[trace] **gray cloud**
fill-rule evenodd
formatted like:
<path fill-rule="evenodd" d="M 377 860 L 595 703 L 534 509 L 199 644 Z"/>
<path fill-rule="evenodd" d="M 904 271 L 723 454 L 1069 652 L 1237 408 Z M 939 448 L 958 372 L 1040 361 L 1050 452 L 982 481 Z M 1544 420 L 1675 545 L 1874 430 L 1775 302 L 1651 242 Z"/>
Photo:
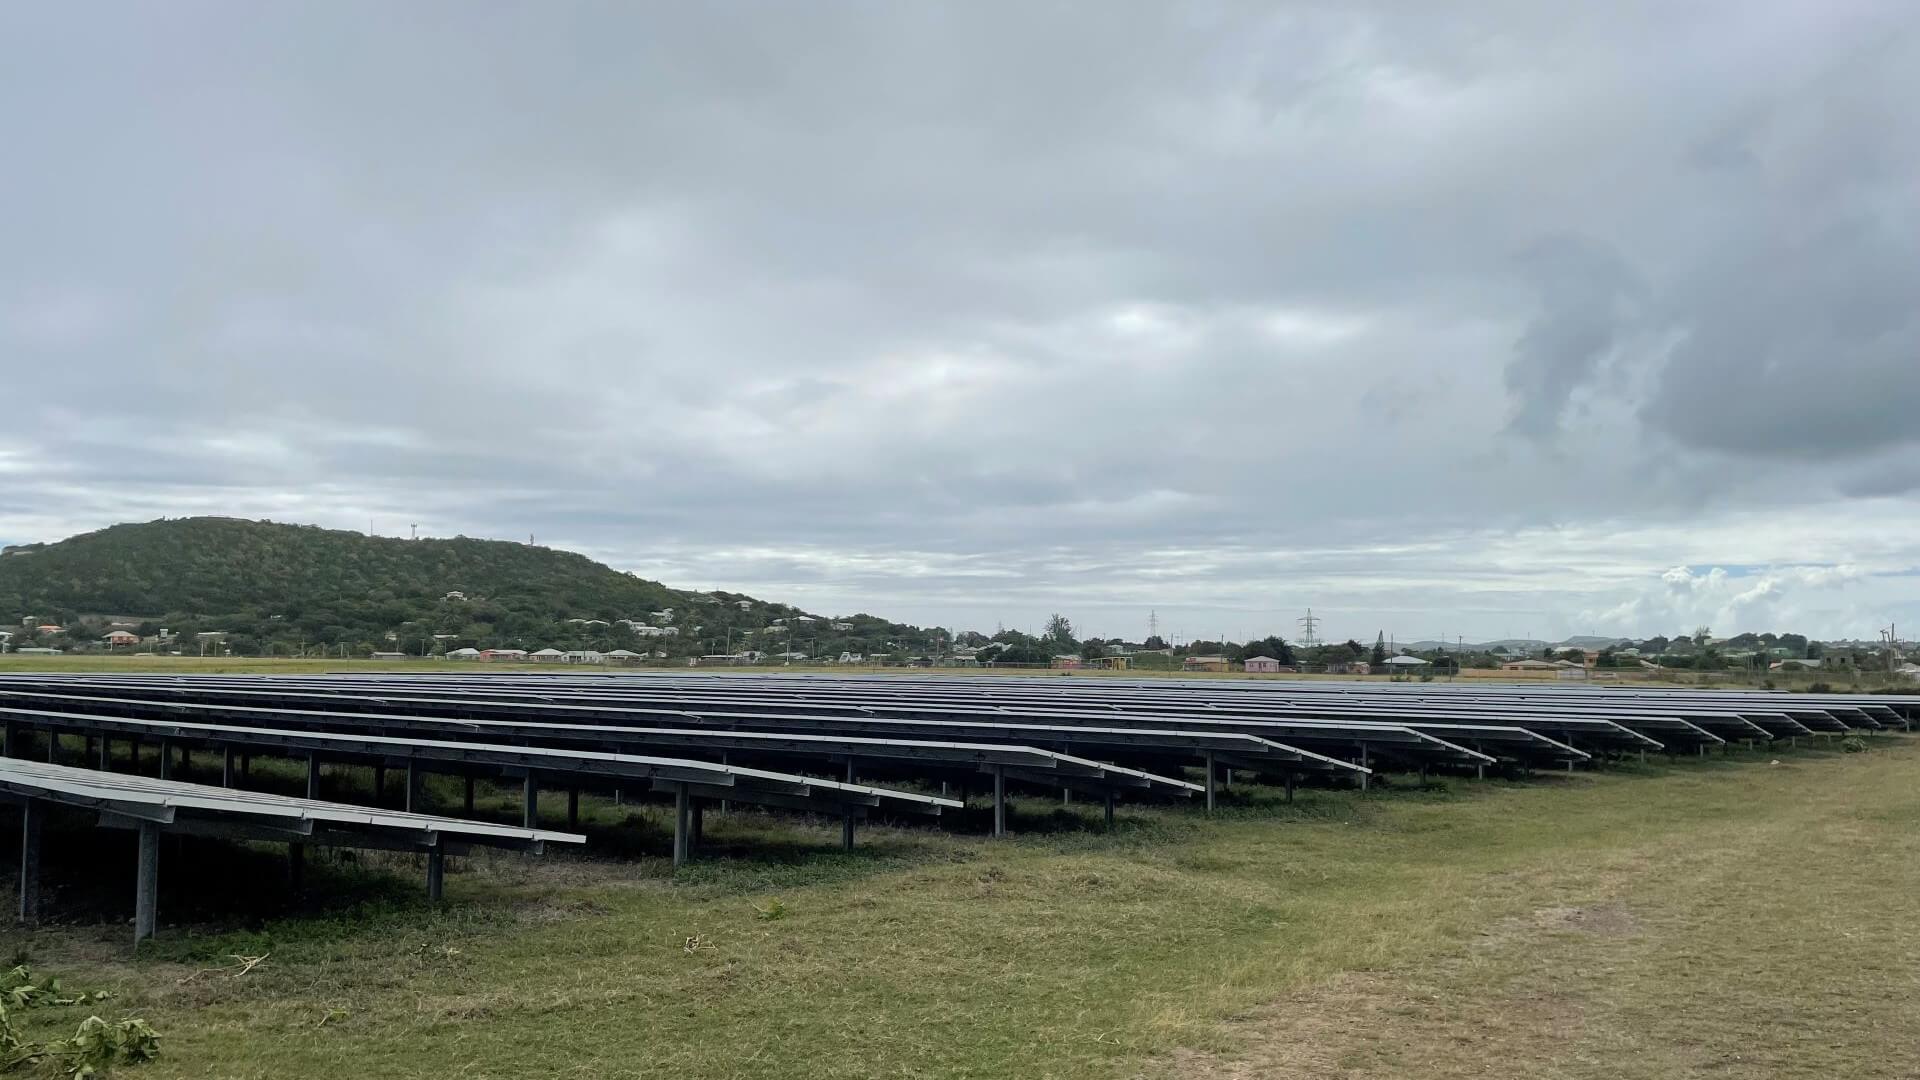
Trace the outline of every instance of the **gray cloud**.
<path fill-rule="evenodd" d="M 1491 634 L 1613 616 L 1676 565 L 1856 565 L 1870 579 L 1920 562 L 1842 527 L 1810 540 L 1806 522 L 1876 521 L 1883 500 L 1909 489 L 1910 417 L 1920 402 L 1914 228 L 1916 17 L 1906 4 L 1625 6 L 1578 13 L 1515 0 L 1447 9 L 1385 1 L 1371 5 L 1130 5 L 1098 20 L 1076 5 L 334 5 L 266 10 L 209 2 L 138 8 L 15 6 L 0 13 L 0 119 L 19 167 L 0 172 L 0 354 L 9 422 L 0 432 L 0 540 L 41 539 L 125 519 L 204 511 L 545 540 L 688 585 L 742 587 L 923 619 L 1029 622 L 1069 604 L 1140 623 L 1146 606 L 1264 634 L 1308 604 L 1371 629 Z M 1614 536 L 1667 536 L 1616 568 Z M 1543 566 L 1514 555 L 1509 536 L 1557 553 Z M 1738 556 L 1681 542 L 1712 535 Z"/>

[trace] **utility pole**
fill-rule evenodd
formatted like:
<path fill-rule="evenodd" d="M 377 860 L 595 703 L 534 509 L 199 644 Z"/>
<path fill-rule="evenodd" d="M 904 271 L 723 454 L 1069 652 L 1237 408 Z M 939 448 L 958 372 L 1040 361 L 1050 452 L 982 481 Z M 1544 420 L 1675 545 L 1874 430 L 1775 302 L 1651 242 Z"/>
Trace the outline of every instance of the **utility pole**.
<path fill-rule="evenodd" d="M 1309 649 L 1313 648 L 1316 642 L 1316 629 L 1321 620 L 1313 614 L 1309 606 L 1305 615 L 1295 621 L 1302 627 L 1302 639 L 1303 647 Z"/>
<path fill-rule="evenodd" d="M 410 523 L 410 540 L 417 540 L 417 535 L 418 523 Z"/>

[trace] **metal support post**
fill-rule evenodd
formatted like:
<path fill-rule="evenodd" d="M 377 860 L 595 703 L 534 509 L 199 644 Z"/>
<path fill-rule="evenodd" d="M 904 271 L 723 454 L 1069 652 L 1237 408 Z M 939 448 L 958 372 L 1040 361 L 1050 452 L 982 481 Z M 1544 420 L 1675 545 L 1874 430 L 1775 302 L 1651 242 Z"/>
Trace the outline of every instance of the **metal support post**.
<path fill-rule="evenodd" d="M 288 880 L 291 891 L 297 894 L 304 890 L 305 848 L 304 843 L 291 843 L 288 852 Z"/>
<path fill-rule="evenodd" d="M 1285 802 L 1291 804 L 1294 800 L 1296 778 L 1294 773 L 1288 772 L 1285 776 Z"/>
<path fill-rule="evenodd" d="M 405 776 L 404 809 L 408 812 L 421 812 L 424 807 L 424 773 L 410 757 L 405 766 Z"/>
<path fill-rule="evenodd" d="M 685 865 L 690 855 L 690 809 L 691 797 L 687 784 L 683 783 L 676 784 L 675 823 L 673 841 L 673 864 L 676 869 Z"/>
<path fill-rule="evenodd" d="M 994 765 L 993 770 L 993 823 L 992 836 L 1003 837 L 1007 834 L 1007 810 L 1005 790 L 1005 769 L 1003 765 Z"/>
<path fill-rule="evenodd" d="M 170 740 L 164 738 L 160 739 L 159 771 L 159 778 L 166 779 L 171 778 L 171 768 L 172 749 Z"/>
<path fill-rule="evenodd" d="M 1105 794 L 1104 803 L 1104 813 L 1105 827 L 1110 831 L 1115 827 L 1115 814 L 1116 796 L 1111 790 Z"/>
<path fill-rule="evenodd" d="M 443 899 L 445 856 L 444 851 L 436 845 L 428 854 L 426 871 L 428 899 L 433 902 L 439 902 Z"/>
<path fill-rule="evenodd" d="M 1204 754 L 1205 790 L 1206 813 L 1210 815 L 1214 812 L 1216 797 L 1216 772 L 1214 751 L 1208 749 Z"/>
<path fill-rule="evenodd" d="M 157 894 L 160 828 L 155 822 L 142 822 L 138 828 L 138 847 L 135 908 L 135 944 L 153 937 L 157 924 Z"/>
<path fill-rule="evenodd" d="M 532 773 L 528 773 L 524 779 L 523 788 L 523 827 L 530 828 L 536 827 L 538 822 L 538 788 L 536 779 Z"/>
<path fill-rule="evenodd" d="M 222 787 L 231 788 L 235 786 L 235 756 L 233 750 L 229 747 L 222 750 Z"/>
<path fill-rule="evenodd" d="M 475 808 L 475 778 L 470 773 L 464 777 L 464 793 L 463 804 L 464 812 L 468 815 L 472 815 Z"/>
<path fill-rule="evenodd" d="M 18 888 L 18 921 L 25 926 L 37 923 L 39 908 L 39 894 L 44 808 L 38 800 L 28 799 L 22 803 L 22 849 Z"/>
<path fill-rule="evenodd" d="M 579 812 L 580 790 L 576 785 L 568 788 L 567 807 L 567 825 L 569 829 L 577 829 L 579 824 Z"/>
<path fill-rule="evenodd" d="M 855 837 L 855 817 L 850 814 L 843 817 L 842 841 L 842 849 L 849 852 L 854 849 Z"/>
<path fill-rule="evenodd" d="M 307 768 L 307 799 L 318 799 L 320 791 L 320 779 L 321 773 L 319 756 L 314 753 L 309 753 L 306 760 Z"/>
<path fill-rule="evenodd" d="M 386 775 L 387 769 L 385 763 L 381 762 L 373 767 L 373 793 L 372 806 L 380 806 L 384 799 L 384 792 L 386 785 Z"/>

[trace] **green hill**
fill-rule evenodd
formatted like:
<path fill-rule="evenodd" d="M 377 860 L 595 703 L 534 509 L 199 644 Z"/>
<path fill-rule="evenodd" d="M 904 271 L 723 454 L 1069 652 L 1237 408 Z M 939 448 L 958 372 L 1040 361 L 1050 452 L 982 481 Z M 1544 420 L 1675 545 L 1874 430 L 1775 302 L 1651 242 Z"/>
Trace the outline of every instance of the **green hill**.
<path fill-rule="evenodd" d="M 469 539 L 390 539 L 316 527 L 222 518 L 191 518 L 119 525 L 52 544 L 19 546 L 0 556 L 0 614 L 68 622 L 108 617 L 136 620 L 176 630 L 218 629 L 243 637 L 350 643 L 382 642 L 393 632 L 417 653 L 419 637 L 443 633 L 490 644 L 523 637 L 558 637 L 569 619 L 646 620 L 654 609 L 689 607 L 684 594 L 601 565 L 579 554 L 510 542 Z"/>
<path fill-rule="evenodd" d="M 54 543 L 20 545 L 0 551 L 0 626 L 16 632 L 12 644 L 90 649 L 116 624 L 141 636 L 144 651 L 198 650 L 198 633 L 225 634 L 219 646 L 239 655 L 288 655 L 300 651 L 350 656 L 391 649 L 421 655 L 464 647 L 658 650 L 673 658 L 723 651 L 904 654 L 927 649 L 930 638 L 922 629 L 859 614 L 838 622 L 808 616 L 799 609 L 734 593 L 686 593 L 611 568 L 574 553 L 519 543 L 461 538 L 402 540 L 301 525 L 207 517 L 119 525 Z M 640 636 L 622 619 L 674 629 L 673 636 Z M 64 633 L 37 633 L 21 621 L 59 623 Z"/>

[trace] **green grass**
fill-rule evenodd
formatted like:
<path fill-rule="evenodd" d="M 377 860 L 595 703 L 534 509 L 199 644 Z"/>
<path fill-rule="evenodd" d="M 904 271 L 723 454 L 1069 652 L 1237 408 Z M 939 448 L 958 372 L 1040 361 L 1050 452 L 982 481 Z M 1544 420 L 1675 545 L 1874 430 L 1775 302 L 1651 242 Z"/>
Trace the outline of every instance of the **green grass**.
<path fill-rule="evenodd" d="M 1287 807 L 1270 790 L 1240 785 L 1215 821 L 1185 809 L 1124 811 L 1116 834 L 1093 829 L 1094 808 L 1028 800 L 1012 841 L 875 827 L 851 855 L 833 851 L 834 829 L 751 812 L 709 818 L 717 853 L 674 875 L 660 855 L 660 810 L 587 803 L 594 829 L 634 817 L 634 858 L 479 856 L 457 862 L 441 909 L 421 901 L 415 861 L 403 855 L 314 863 L 314 911 L 281 912 L 269 888 L 203 926 L 172 926 L 133 959 L 124 925 L 82 924 L 5 936 L 42 970 L 120 992 L 114 1007 L 148 1016 L 165 1036 L 163 1059 L 126 1075 L 148 1077 L 998 1077 L 1513 1076 L 1636 1077 L 1914 1076 L 1920 1053 L 1904 1008 L 1919 988 L 1920 930 L 1908 916 L 1920 879 L 1920 741 L 1885 736 L 1862 755 L 1815 751 L 1639 766 L 1522 782 L 1455 782 L 1367 794 L 1310 791 Z M 195 885 L 273 876 L 268 854 L 214 845 L 193 852 Z M 231 954 L 269 957 L 247 975 L 233 975 Z"/>

